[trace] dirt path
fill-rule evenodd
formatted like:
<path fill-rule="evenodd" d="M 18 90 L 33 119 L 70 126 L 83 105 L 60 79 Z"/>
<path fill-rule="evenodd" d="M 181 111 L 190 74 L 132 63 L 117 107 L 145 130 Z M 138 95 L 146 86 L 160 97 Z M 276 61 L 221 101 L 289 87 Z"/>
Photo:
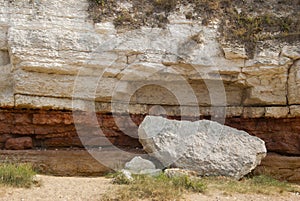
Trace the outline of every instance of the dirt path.
<path fill-rule="evenodd" d="M 3 201 L 87 201 L 96 201 L 101 200 L 101 196 L 112 187 L 110 180 L 102 177 L 96 178 L 89 178 L 67 177 L 56 177 L 50 176 L 38 175 L 37 179 L 41 181 L 41 186 L 37 187 L 33 187 L 29 189 L 15 188 L 0 187 L 0 200 Z M 296 201 L 300 200 L 300 195 L 295 194 L 291 193 L 290 194 L 274 196 L 256 195 L 247 195 L 239 194 L 229 195 L 225 195 L 220 192 L 214 192 L 206 195 L 200 194 L 195 194 L 186 196 L 186 200 L 197 201 L 230 201 L 234 200 L 241 201 Z"/>

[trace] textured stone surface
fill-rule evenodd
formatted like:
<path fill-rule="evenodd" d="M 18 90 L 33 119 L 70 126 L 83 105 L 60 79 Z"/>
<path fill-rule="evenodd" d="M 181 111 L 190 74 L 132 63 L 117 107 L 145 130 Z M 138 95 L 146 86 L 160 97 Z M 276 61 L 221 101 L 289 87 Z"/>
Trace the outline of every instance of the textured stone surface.
<path fill-rule="evenodd" d="M 130 161 L 126 163 L 124 168 L 133 174 L 143 174 L 148 175 L 155 176 L 159 175 L 162 171 L 161 169 L 156 169 L 156 168 L 155 164 L 151 161 L 143 158 L 139 156 L 135 157 Z"/>
<path fill-rule="evenodd" d="M 24 137 L 28 136 L 32 137 L 34 143 L 34 147 L 56 148 L 73 147 L 83 147 L 82 142 L 88 147 L 105 147 L 113 145 L 129 147 L 141 147 L 138 141 L 138 135 L 137 130 L 144 118 L 146 114 L 133 114 L 129 116 L 119 114 L 114 116 L 107 114 L 97 113 L 97 120 L 94 119 L 92 114 L 87 112 L 82 112 L 76 113 L 76 117 L 75 121 L 72 112 L 64 111 L 17 110 L 0 110 L 0 140 L 2 149 L 7 139 L 15 137 Z M 264 140 L 268 151 L 284 154 L 300 155 L 300 141 L 299 137 L 300 129 L 300 119 L 293 117 L 295 113 L 300 111 L 298 107 L 294 106 L 290 108 L 291 114 L 291 118 L 265 118 L 264 114 L 260 115 L 260 118 L 244 118 L 240 116 L 242 108 L 231 108 L 230 114 L 235 114 L 235 117 L 228 117 L 225 121 L 226 125 L 245 131 Z M 171 119 L 180 119 L 193 121 L 205 118 L 211 119 L 205 115 L 198 117 L 180 116 L 180 112 L 179 115 L 167 116 Z M 97 128 L 99 125 L 105 136 L 102 135 Z M 267 108 L 258 108 L 264 112 Z M 74 122 L 78 123 L 75 129 Z M 77 136 L 80 132 L 80 138 Z M 105 139 L 109 138 L 109 142 Z M 209 115 L 209 113 L 204 114 Z"/>
<path fill-rule="evenodd" d="M 264 142 L 258 138 L 251 136 L 245 132 L 221 125 L 215 122 L 205 120 L 193 122 L 169 120 L 161 117 L 147 116 L 139 127 L 139 139 L 147 153 L 156 158 L 166 166 L 173 164 L 180 168 L 196 171 L 201 175 L 219 175 L 230 176 L 238 179 L 250 172 L 260 163 L 261 159 L 265 157 L 267 151 Z"/>
<path fill-rule="evenodd" d="M 137 132 L 136 125 L 129 121 L 130 117 L 119 116 L 117 121 L 122 122 L 120 129 L 116 124 L 112 115 L 98 114 L 98 118 L 94 119 L 91 113 L 82 112 L 76 113 L 75 120 L 72 112 L 54 111 L 18 110 L 0 110 L 0 143 L 3 143 L 3 147 L 7 141 L 6 149 L 16 149 L 17 144 L 23 144 L 18 142 L 25 137 L 29 137 L 32 141 L 31 146 L 26 148 L 60 148 L 77 147 L 81 148 L 85 147 L 90 148 L 108 147 L 114 145 L 125 147 L 140 147 L 138 140 L 134 138 L 134 133 Z M 121 131 L 125 129 L 132 134 L 128 136 Z M 135 117 L 136 121 L 142 121 L 142 116 L 140 117 Z M 21 147 L 17 149 L 25 149 Z M 76 121 L 76 128 L 74 124 Z M 100 131 L 98 126 L 100 126 Z"/>
<path fill-rule="evenodd" d="M 289 104 L 299 104 L 300 96 L 300 60 L 298 60 L 290 67 L 288 85 L 289 86 L 288 95 Z"/>
<path fill-rule="evenodd" d="M 169 177 L 177 177 L 188 176 L 192 176 L 196 177 L 200 175 L 195 171 L 188 170 L 184 169 L 174 168 L 169 168 L 164 170 L 164 174 Z"/>
<path fill-rule="evenodd" d="M 225 116 L 227 123 L 264 139 L 268 150 L 283 154 L 300 155 L 299 132 L 300 103 L 299 80 L 299 42 L 285 43 L 267 40 L 253 48 L 253 58 L 248 56 L 246 46 L 230 43 L 224 43 L 219 40 L 219 20 L 214 20 L 206 25 L 202 20 L 188 19 L 184 13 L 189 11 L 189 6 L 180 8 L 170 15 L 165 29 L 159 28 L 142 27 L 136 30 L 120 30 L 115 27 L 112 19 L 107 18 L 105 22 L 95 23 L 89 19 L 88 0 L 20 1 L 0 0 L 0 109 L 8 109 L 4 114 L 0 111 L 0 147 L 4 148 L 7 139 L 28 136 L 32 137 L 34 147 L 82 147 L 72 120 L 70 110 L 97 111 L 100 127 L 113 144 L 135 147 L 140 146 L 137 140 L 132 138 L 137 136 L 136 127 L 147 114 L 164 115 L 172 118 L 194 120 L 213 117 L 218 120 Z M 91 147 L 105 147 L 111 144 L 97 136 L 97 123 L 84 114 L 79 121 L 83 126 L 79 129 L 86 135 L 83 141 Z M 110 115 L 112 111 L 122 114 L 129 112 L 134 123 L 126 117 L 118 118 L 118 125 Z M 276 14 L 284 16 L 289 15 L 289 9 L 279 10 Z M 132 103 L 127 107 L 126 97 Z M 73 102 L 72 96 L 81 99 Z M 16 112 L 15 108 L 28 110 Z M 111 100 L 117 102 L 112 107 Z M 211 105 L 218 106 L 214 111 Z M 44 115 L 39 109 L 46 110 Z M 219 111 L 225 111 L 223 116 Z M 50 110 L 62 110 L 62 112 Z"/>
<path fill-rule="evenodd" d="M 30 135 L 34 142 L 34 149 L 56 148 L 55 149 L 69 148 L 73 147 L 73 149 L 69 149 L 70 155 L 76 152 L 74 147 L 82 147 L 80 139 L 76 137 L 78 134 L 72 125 L 74 121 L 71 112 L 63 111 L 15 110 L 1 110 L 0 115 L 0 148 L 3 149 L 6 141 L 11 138 L 17 137 L 21 137 Z M 246 131 L 252 135 L 257 136 L 265 141 L 268 152 L 273 152 L 284 155 L 293 155 L 296 161 L 300 155 L 300 141 L 298 133 L 300 133 L 300 118 L 281 118 L 277 119 L 271 118 L 241 118 L 239 115 L 235 117 L 226 119 L 226 125 L 242 130 Z M 98 113 L 99 125 L 105 124 L 105 127 L 101 127 L 111 142 L 115 145 L 122 147 L 133 147 L 131 148 L 141 147 L 136 138 L 132 138 L 124 134 L 122 130 L 117 126 L 115 120 L 111 115 Z M 100 145 L 102 149 L 110 145 L 99 137 L 98 130 L 94 128 L 98 123 L 92 121 L 93 119 L 90 114 L 81 112 L 78 115 L 76 122 L 80 123 L 79 131 L 84 130 L 87 136 L 83 140 L 91 148 L 99 148 Z M 137 132 L 137 126 L 144 120 L 144 115 L 139 115 L 135 114 L 130 116 L 131 118 L 120 115 L 117 119 L 122 122 L 122 126 L 127 128 L 132 133 Z M 177 119 L 196 120 L 200 118 L 173 116 L 168 118 Z M 296 173 L 291 169 L 286 168 L 286 174 L 291 176 Z M 284 156 L 281 162 L 289 161 L 289 156 Z M 39 160 L 43 161 L 43 155 L 40 159 L 37 152 L 35 161 Z M 294 105 L 290 111 L 299 111 Z M 52 157 L 61 157 L 59 154 Z M 34 136 L 29 133 L 35 132 Z M 21 155 L 24 152 L 17 152 Z M 25 154 L 25 158 L 30 156 Z M 88 174 L 93 174 L 92 171 Z"/>
<path fill-rule="evenodd" d="M 33 148 L 33 145 L 32 138 L 28 137 L 22 137 L 18 138 L 11 138 L 6 141 L 5 145 L 5 149 L 12 150 L 20 150 L 29 149 Z"/>
<path fill-rule="evenodd" d="M 289 110 L 289 108 L 287 107 L 267 107 L 265 113 L 265 117 L 267 117 L 278 118 L 276 119 L 288 116 Z"/>
<path fill-rule="evenodd" d="M 258 168 L 254 171 L 257 173 L 266 173 L 270 174 L 276 178 L 286 181 L 294 182 L 300 184 L 300 157 L 284 156 L 272 153 L 271 153 L 267 155 L 267 157 L 262 160 L 261 165 L 257 167 Z"/>
<path fill-rule="evenodd" d="M 92 151 L 92 153 L 95 158 L 92 157 L 90 153 L 85 150 L 32 150 L 20 151 L 0 150 L 0 162 L 17 162 L 21 163 L 24 162 L 31 163 L 40 173 L 61 176 L 101 176 L 113 171 L 111 168 L 115 168 L 117 162 L 120 165 L 124 165 L 126 161 L 133 157 L 117 151 L 105 150 L 97 151 Z M 102 159 L 100 162 L 94 158 Z"/>
<path fill-rule="evenodd" d="M 0 107 L 44 108 L 49 109 L 72 109 L 72 97 L 91 101 L 95 100 L 100 103 L 108 103 L 112 100 L 124 102 L 125 97 L 129 97 L 138 110 L 142 110 L 141 104 L 157 104 L 169 106 L 237 106 L 279 106 L 283 107 L 289 104 L 300 104 L 298 94 L 299 78 L 298 74 L 299 44 L 282 44 L 267 40 L 264 44 L 258 44 L 253 58 L 248 57 L 246 48 L 241 45 L 219 42 L 219 21 L 215 20 L 208 25 L 202 24 L 199 20 L 187 19 L 183 13 L 189 8 L 183 6 L 169 16 L 169 22 L 166 29 L 144 27 L 134 30 L 118 30 L 109 17 L 106 22 L 94 23 L 89 19 L 88 6 L 88 1 L 84 0 L 57 0 L 53 3 L 46 1 L 34 1 L 26 0 L 21 2 L 0 1 L 0 20 L 0 95 Z M 82 110 L 90 110 L 84 102 L 73 107 Z M 251 115 L 248 110 L 247 116 L 257 116 L 257 112 Z M 96 107 L 96 111 L 103 111 L 103 107 Z M 289 114 L 283 113 L 279 117 L 287 117 Z"/>
<path fill-rule="evenodd" d="M 298 105 L 293 105 L 295 106 L 290 106 L 290 116 L 292 117 L 296 117 L 300 115 L 300 106 Z"/>
<path fill-rule="evenodd" d="M 130 161 L 125 164 L 125 169 L 127 169 L 134 172 L 139 172 L 146 169 L 155 169 L 155 165 L 150 161 L 142 158 L 140 157 L 136 157 L 134 158 Z"/>
<path fill-rule="evenodd" d="M 248 58 L 246 54 L 245 48 L 243 47 L 233 47 L 235 48 L 227 47 L 223 47 L 223 49 L 225 56 L 226 59 L 246 59 Z"/>
<path fill-rule="evenodd" d="M 300 156 L 300 136 L 299 118 L 282 119 L 262 118 L 257 119 L 235 118 L 228 118 L 226 121 L 226 125 L 230 125 L 232 127 L 239 129 L 244 130 L 252 135 L 256 136 L 260 138 L 265 141 L 268 152 L 273 152 L 285 155 L 291 155 Z"/>

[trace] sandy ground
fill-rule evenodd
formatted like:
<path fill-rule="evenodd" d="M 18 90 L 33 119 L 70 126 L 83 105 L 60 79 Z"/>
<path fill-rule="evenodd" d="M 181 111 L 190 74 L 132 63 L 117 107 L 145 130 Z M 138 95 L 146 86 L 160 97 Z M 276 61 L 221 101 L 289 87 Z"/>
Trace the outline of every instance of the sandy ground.
<path fill-rule="evenodd" d="M 280 195 L 276 196 L 272 195 L 272 196 L 252 194 L 242 194 L 224 195 L 223 193 L 219 192 L 215 192 L 208 195 L 196 194 L 187 196 L 187 200 L 192 201 L 298 201 L 300 200 L 300 196 L 296 194 L 291 193 L 284 195 Z"/>
<path fill-rule="evenodd" d="M 2 187 L 1 189 L 0 200 L 11 201 L 75 201 L 90 200 L 94 201 L 101 200 L 101 195 L 109 189 L 112 185 L 110 182 L 110 180 L 102 177 L 96 178 L 72 177 L 55 177 L 51 176 L 37 175 L 37 179 L 41 183 L 39 187 L 33 187 L 29 189 L 17 188 L 12 188 Z"/>
<path fill-rule="evenodd" d="M 39 180 L 41 184 L 40 186 L 36 186 L 29 189 L 17 188 L 0 187 L 0 200 L 11 201 L 80 201 L 94 201 L 101 200 L 101 196 L 113 186 L 110 182 L 110 180 L 102 177 L 96 178 L 63 177 L 55 177 L 51 176 L 37 175 L 37 180 Z M 300 195 L 293 193 L 282 195 L 275 196 L 257 195 L 245 195 L 241 194 L 225 195 L 220 192 L 214 192 L 206 195 L 200 194 L 194 194 L 185 196 L 186 200 L 197 201 L 231 201 L 235 200 L 240 201 L 300 201 Z"/>

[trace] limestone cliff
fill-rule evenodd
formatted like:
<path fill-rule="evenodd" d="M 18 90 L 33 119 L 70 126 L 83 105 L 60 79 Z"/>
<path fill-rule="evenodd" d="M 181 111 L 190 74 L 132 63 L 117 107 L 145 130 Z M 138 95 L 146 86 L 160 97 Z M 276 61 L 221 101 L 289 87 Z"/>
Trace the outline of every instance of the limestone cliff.
<path fill-rule="evenodd" d="M 210 118 L 247 131 L 265 140 L 269 151 L 285 155 L 300 156 L 300 60 L 299 27 L 295 27 L 299 16 L 299 0 L 288 4 L 273 0 L 269 4 L 253 0 L 244 1 L 246 5 L 232 1 L 197 1 L 167 1 L 136 1 L 132 0 L 116 1 L 59 0 L 52 1 L 41 0 L 0 0 L 0 105 L 1 109 L 0 118 L 1 137 L 0 144 L 5 147 L 6 140 L 26 135 L 32 138 L 33 147 L 60 147 L 83 146 L 77 136 L 71 111 L 88 112 L 97 112 L 98 122 L 112 142 L 124 146 L 139 146 L 138 142 L 122 134 L 128 132 L 135 134 L 134 130 L 146 114 L 160 114 L 175 118 Z M 119 114 L 119 123 L 111 116 L 111 112 Z M 296 169 L 299 181 L 300 159 L 296 157 L 298 161 Z M 90 124 L 83 117 L 79 123 Z M 269 15 L 261 15 L 268 9 Z M 245 9 L 252 5 L 252 11 Z M 267 24 L 275 29 L 267 29 Z M 130 114 L 130 119 L 122 114 Z M 218 9 L 222 9 L 222 14 L 218 13 Z M 226 8 L 234 9 L 229 12 Z"/>
<path fill-rule="evenodd" d="M 245 45 L 221 40 L 219 29 L 221 19 L 213 18 L 207 25 L 203 25 L 201 20 L 187 19 L 186 14 L 189 10 L 189 5 L 177 4 L 178 9 L 168 14 L 165 28 L 152 28 L 148 26 L 142 26 L 136 29 L 116 28 L 114 24 L 114 19 L 108 18 L 99 23 L 95 23 L 90 19 L 88 10 L 89 2 L 84 0 L 74 1 L 57 1 L 53 2 L 41 1 L 9 1 L 1 0 L 1 7 L 1 81 L 1 107 L 72 109 L 71 99 L 75 97 L 84 100 L 96 101 L 99 106 L 112 101 L 125 101 L 124 96 L 130 96 L 130 103 L 140 105 L 155 104 L 173 106 L 177 106 L 179 100 L 181 106 L 228 106 L 227 116 L 234 116 L 245 115 L 249 117 L 294 117 L 299 115 L 300 94 L 299 87 L 299 62 L 300 54 L 298 39 L 292 43 L 276 41 L 272 39 L 257 43 L 254 50 L 254 57 L 250 59 L 245 49 Z M 130 10 L 133 5 L 128 1 L 121 1 L 114 6 L 123 12 Z M 139 108 L 134 113 L 147 113 Z M 78 109 L 85 110 L 84 105 L 78 105 Z M 290 13 L 280 13 L 277 15 L 287 15 Z M 164 88 L 170 89 L 168 93 Z M 190 96 L 194 98 L 182 98 Z M 171 94 L 179 97 L 174 98 Z M 101 111 L 102 107 L 96 110 Z M 218 80 L 222 81 L 221 85 Z"/>

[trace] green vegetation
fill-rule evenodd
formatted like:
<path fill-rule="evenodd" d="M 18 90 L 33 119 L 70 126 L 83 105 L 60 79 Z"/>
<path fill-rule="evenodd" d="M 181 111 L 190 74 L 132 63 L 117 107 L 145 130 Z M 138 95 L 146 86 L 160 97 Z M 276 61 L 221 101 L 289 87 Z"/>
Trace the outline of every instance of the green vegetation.
<path fill-rule="evenodd" d="M 175 9 L 175 8 L 177 4 L 177 0 L 154 0 L 153 3 L 154 8 L 157 10 L 159 9 L 160 10 L 166 12 L 170 12 Z"/>
<path fill-rule="evenodd" d="M 114 179 L 112 181 L 113 184 L 120 184 L 118 185 L 126 184 L 130 184 L 131 182 L 132 181 L 128 179 L 125 175 L 120 172 L 115 172 L 117 173 L 108 173 L 110 174 L 106 175 L 106 178 L 110 178 Z"/>
<path fill-rule="evenodd" d="M 121 12 L 113 21 L 115 26 L 118 27 L 122 26 L 123 28 L 128 27 L 126 28 L 130 28 L 130 26 L 133 26 L 134 22 L 133 18 L 131 16 L 128 12 L 124 11 L 125 12 Z"/>
<path fill-rule="evenodd" d="M 300 34 L 300 26 L 296 25 L 297 21 L 293 20 L 291 16 L 285 17 L 278 17 L 273 14 L 269 13 L 262 14 L 257 16 L 253 16 L 245 13 L 232 13 L 230 16 L 230 21 L 233 22 L 226 26 L 223 34 L 227 40 L 239 41 L 240 43 L 244 43 L 249 57 L 253 57 L 253 51 L 257 42 L 261 41 L 279 39 L 289 42 L 289 40 L 294 40 L 289 36 Z"/>
<path fill-rule="evenodd" d="M 225 194 L 230 195 L 235 193 L 248 194 L 253 194 L 276 195 L 291 192 L 299 192 L 300 188 L 289 183 L 276 180 L 269 176 L 262 175 L 245 178 L 239 181 L 226 177 L 221 176 L 219 177 L 205 177 L 201 178 L 184 176 L 178 177 L 170 178 L 163 174 L 159 175 L 158 177 L 142 176 L 134 175 L 134 179 L 131 181 L 127 179 L 119 173 L 109 175 L 116 187 L 112 189 L 103 196 L 102 200 L 107 201 L 112 201 L 110 200 L 119 201 L 140 200 L 144 199 L 149 200 L 160 200 L 164 201 L 171 200 L 181 200 L 183 196 L 189 193 L 205 193 L 217 191 L 220 191 Z"/>
<path fill-rule="evenodd" d="M 102 200 L 107 201 L 114 200 L 116 201 L 121 200 L 119 201 L 146 199 L 163 201 L 176 200 L 180 200 L 181 196 L 185 193 L 192 192 L 205 192 L 206 187 L 199 178 L 192 178 L 185 176 L 170 178 L 162 174 L 156 177 L 152 177 L 143 175 L 135 175 L 133 181 L 129 181 L 120 176 L 120 174 L 116 174 L 118 175 L 112 180 L 116 184 L 126 184 L 120 186 L 116 188 L 114 192 L 109 192 L 105 194 Z"/>
<path fill-rule="evenodd" d="M 245 178 L 240 181 L 237 181 L 229 178 L 223 177 L 209 177 L 203 178 L 203 182 L 208 186 L 208 189 L 216 189 L 222 191 L 227 194 L 235 193 L 248 194 L 258 194 L 273 195 L 280 194 L 288 192 L 296 192 L 300 191 L 300 189 L 287 182 L 282 182 L 275 179 L 269 176 L 264 175 L 260 175 L 258 176 L 254 176 L 250 178 Z"/>
<path fill-rule="evenodd" d="M 99 22 L 107 20 L 112 20 L 118 29 L 137 29 L 143 26 L 164 28 L 168 23 L 168 17 L 172 12 L 177 10 L 179 5 L 184 5 L 191 4 L 192 10 L 186 11 L 185 15 L 187 19 L 191 19 L 196 21 L 200 21 L 203 25 L 209 25 L 215 19 L 220 20 L 220 32 L 222 35 L 221 40 L 232 42 L 236 42 L 245 46 L 247 54 L 251 59 L 255 50 L 256 44 L 261 41 L 272 40 L 280 40 L 288 43 L 300 40 L 300 15 L 299 10 L 300 6 L 299 2 L 293 0 L 289 1 L 278 1 L 271 4 L 267 1 L 256 0 L 252 1 L 228 0 L 131 0 L 132 8 L 124 8 L 119 6 L 116 0 L 90 0 L 90 5 L 89 10 L 90 16 L 95 22 Z"/>
<path fill-rule="evenodd" d="M 4 163 L 0 164 L 0 182 L 1 184 L 15 187 L 26 187 L 26 188 L 30 187 L 33 183 L 33 178 L 36 174 L 32 167 L 32 165 L 28 164 L 17 164 L 7 163 Z"/>

